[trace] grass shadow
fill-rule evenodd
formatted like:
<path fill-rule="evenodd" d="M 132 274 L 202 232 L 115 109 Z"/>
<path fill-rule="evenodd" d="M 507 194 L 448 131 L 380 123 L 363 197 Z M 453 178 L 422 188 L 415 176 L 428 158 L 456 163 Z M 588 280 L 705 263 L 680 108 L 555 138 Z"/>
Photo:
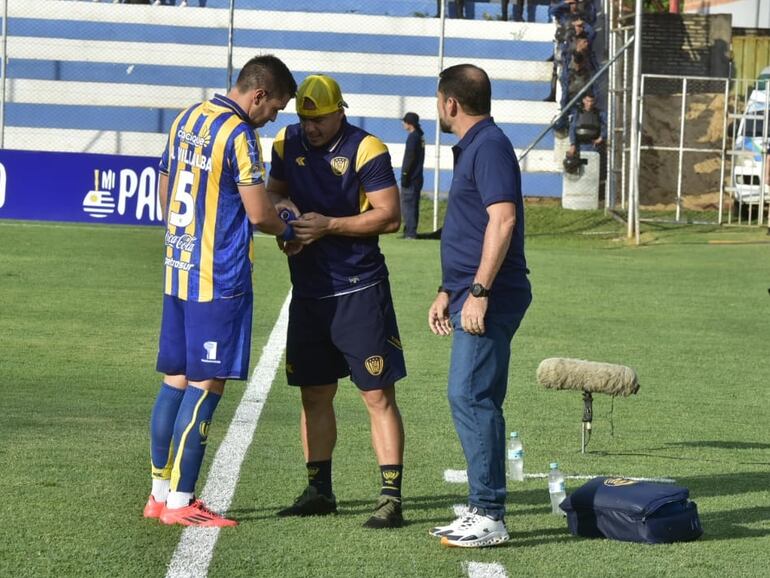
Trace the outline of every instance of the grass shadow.
<path fill-rule="evenodd" d="M 770 507 L 757 507 L 723 511 L 699 513 L 704 531 L 701 540 L 707 541 L 728 540 L 765 537 L 770 535 Z M 749 526 L 754 524 L 766 526 L 764 528 Z"/>

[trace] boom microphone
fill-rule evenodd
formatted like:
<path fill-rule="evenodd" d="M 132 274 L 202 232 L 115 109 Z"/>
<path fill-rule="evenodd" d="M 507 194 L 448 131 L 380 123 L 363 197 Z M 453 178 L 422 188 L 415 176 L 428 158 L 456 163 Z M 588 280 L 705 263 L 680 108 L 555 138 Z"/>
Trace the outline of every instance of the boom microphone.
<path fill-rule="evenodd" d="M 631 368 L 621 365 L 566 358 L 547 358 L 540 363 L 537 370 L 537 380 L 540 385 L 550 389 L 562 390 L 569 389 L 583 391 L 584 409 L 582 423 L 581 446 L 581 452 L 585 454 L 585 449 L 590 439 L 593 418 L 592 399 L 592 393 L 602 393 L 614 396 L 620 395 L 627 396 L 637 393 L 640 386 L 636 372 Z"/>
<path fill-rule="evenodd" d="M 626 396 L 637 393 L 640 386 L 636 372 L 629 367 L 621 365 L 567 358 L 547 358 L 540 363 L 537 370 L 537 380 L 539 384 L 547 388 L 561 390 L 570 389 L 594 393 L 603 393 L 615 396 L 619 395 Z"/>

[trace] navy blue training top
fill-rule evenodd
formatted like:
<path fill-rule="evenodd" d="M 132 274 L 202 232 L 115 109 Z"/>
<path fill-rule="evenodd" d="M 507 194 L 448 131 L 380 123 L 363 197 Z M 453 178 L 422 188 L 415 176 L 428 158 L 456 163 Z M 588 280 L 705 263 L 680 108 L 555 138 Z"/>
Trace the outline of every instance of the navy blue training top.
<path fill-rule="evenodd" d="M 480 263 L 485 232 L 489 219 L 486 208 L 498 202 L 514 202 L 516 209 L 516 223 L 508 251 L 491 288 L 488 311 L 525 309 L 530 301 L 530 286 L 527 276 L 528 272 L 524 252 L 524 232 L 525 228 L 520 169 L 511 142 L 490 117 L 475 124 L 453 148 L 454 158 L 454 173 L 450 190 L 447 210 L 441 236 L 442 285 L 450 292 L 450 315 L 460 311 Z"/>
<path fill-rule="evenodd" d="M 355 216 L 372 208 L 365 193 L 377 191 L 396 185 L 390 155 L 386 146 L 377 138 L 345 121 L 339 133 L 327 147 L 317 148 L 309 146 L 303 137 L 300 124 L 294 124 L 280 130 L 274 139 L 270 177 L 288 182 L 289 196 L 302 213 L 314 212 L 333 217 Z M 321 298 L 344 294 L 368 287 L 387 278 L 388 270 L 378 244 L 378 235 L 359 237 L 327 235 L 304 247 L 302 251 L 288 259 L 294 296 L 304 298 Z"/>

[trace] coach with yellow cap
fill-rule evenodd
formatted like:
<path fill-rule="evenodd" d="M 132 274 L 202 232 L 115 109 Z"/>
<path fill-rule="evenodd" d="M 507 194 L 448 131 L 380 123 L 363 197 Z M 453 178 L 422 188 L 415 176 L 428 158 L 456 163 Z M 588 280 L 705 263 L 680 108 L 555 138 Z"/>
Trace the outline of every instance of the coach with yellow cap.
<path fill-rule="evenodd" d="M 301 83 L 295 99 L 299 122 L 279 131 L 274 141 L 268 191 L 278 207 L 287 207 L 295 213 L 296 240 L 282 245 L 288 259 L 293 288 L 287 337 L 286 370 L 288 384 L 300 387 L 302 406 L 300 426 L 309 484 L 292 505 L 278 512 L 279 516 L 330 515 L 338 510 L 332 488 L 332 455 L 336 440 L 336 422 L 333 404 L 339 378 L 350 376 L 360 392 L 370 416 L 373 443 L 381 475 L 381 492 L 373 513 L 363 526 L 371 528 L 391 528 L 403 525 L 401 498 L 404 431 L 396 400 L 394 383 L 407 375 L 388 279 L 388 270 L 378 244 L 378 234 L 396 232 L 400 225 L 399 195 L 388 149 L 378 138 L 348 123 L 343 109 L 347 107 L 337 82 L 327 75 L 310 75 Z"/>

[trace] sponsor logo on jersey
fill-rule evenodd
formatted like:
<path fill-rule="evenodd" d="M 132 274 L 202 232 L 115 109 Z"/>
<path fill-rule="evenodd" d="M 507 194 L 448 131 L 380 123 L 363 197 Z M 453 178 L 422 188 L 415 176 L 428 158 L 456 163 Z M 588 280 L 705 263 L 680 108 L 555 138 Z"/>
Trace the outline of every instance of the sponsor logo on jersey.
<path fill-rule="evenodd" d="M 181 143 L 186 143 L 196 147 L 206 146 L 210 143 L 211 137 L 210 133 L 206 132 L 204 134 L 200 135 L 186 131 L 180 128 L 177 133 L 177 137 Z"/>
<path fill-rule="evenodd" d="M 302 167 L 306 166 L 306 157 L 302 156 L 297 156 L 299 157 L 296 157 L 295 161 L 297 165 Z"/>
<path fill-rule="evenodd" d="M 205 351 L 205 357 L 200 360 L 205 363 L 214 363 L 218 364 L 222 362 L 217 359 L 217 355 L 218 343 L 215 341 L 207 341 L 203 343 L 203 347 Z"/>
<path fill-rule="evenodd" d="M 623 478 L 609 478 L 604 481 L 604 486 L 614 487 L 632 485 L 636 483 L 636 481 Z"/>
<path fill-rule="evenodd" d="M 167 230 L 165 236 L 165 245 L 178 250 L 189 252 L 194 252 L 196 245 L 197 237 L 188 234 L 176 235 Z"/>
<path fill-rule="evenodd" d="M 382 373 L 384 366 L 384 360 L 382 356 L 376 355 L 370 357 L 365 360 L 364 364 L 366 369 L 371 375 L 376 376 L 380 375 Z"/>
<path fill-rule="evenodd" d="M 331 159 L 330 163 L 332 170 L 335 175 L 340 176 L 344 175 L 347 170 L 349 166 L 349 159 L 345 157 L 335 157 Z"/>

